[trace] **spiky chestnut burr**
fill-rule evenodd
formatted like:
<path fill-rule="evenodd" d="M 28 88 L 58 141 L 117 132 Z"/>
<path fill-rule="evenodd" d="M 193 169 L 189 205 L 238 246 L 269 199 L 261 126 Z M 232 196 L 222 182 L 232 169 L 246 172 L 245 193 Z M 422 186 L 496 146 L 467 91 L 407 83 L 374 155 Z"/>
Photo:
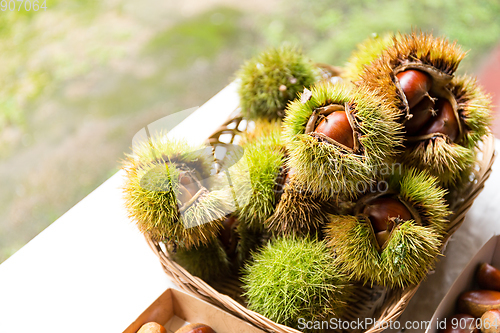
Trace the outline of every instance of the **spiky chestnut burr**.
<path fill-rule="evenodd" d="M 288 236 L 301 236 L 314 235 L 321 232 L 321 226 L 328 221 L 328 201 L 327 201 L 304 190 L 304 186 L 295 178 L 296 170 L 284 168 L 280 180 L 277 184 L 279 199 L 274 212 L 265 222 L 265 226 L 271 231 L 279 235 Z"/>
<path fill-rule="evenodd" d="M 222 243 L 216 239 L 215 239 L 198 246 L 194 246 L 190 248 L 179 246 L 174 247 L 174 250 L 170 249 L 169 253 L 173 260 L 183 267 L 191 274 L 200 278 L 205 281 L 213 281 L 230 275 L 231 269 L 231 265 L 229 259 Z"/>
<path fill-rule="evenodd" d="M 244 204 L 237 208 L 236 215 L 241 223 L 245 223 L 250 229 L 263 231 L 264 227 L 264 221 L 273 214 L 278 199 L 276 193 L 276 179 L 280 176 L 282 167 L 285 160 L 285 150 L 283 146 L 279 132 L 274 132 L 255 139 L 254 141 L 244 145 L 244 156 L 235 164 L 232 176 L 235 192 Z"/>
<path fill-rule="evenodd" d="M 225 190 L 210 190 L 210 177 L 211 163 L 210 158 L 203 149 L 198 149 L 189 146 L 185 142 L 170 140 L 161 135 L 153 138 L 142 144 L 134 151 L 134 155 L 129 155 L 124 163 L 123 169 L 127 172 L 123 189 L 126 208 L 130 217 L 135 220 L 140 231 L 148 234 L 155 240 L 171 242 L 186 248 L 202 245 L 216 238 L 221 228 L 221 222 L 231 209 L 229 205 L 232 201 L 229 193 Z"/>
<path fill-rule="evenodd" d="M 357 45 L 356 50 L 353 51 L 344 67 L 341 77 L 346 81 L 355 83 L 360 80 L 360 76 L 363 72 L 365 66 L 369 64 L 378 57 L 388 46 L 392 45 L 394 36 L 392 33 L 387 33 L 382 36 L 376 35 L 366 39 Z"/>
<path fill-rule="evenodd" d="M 241 138 L 238 144 L 242 146 L 249 144 L 261 139 L 263 137 L 268 137 L 279 138 L 281 134 L 282 121 L 279 119 L 270 120 L 263 118 L 259 119 L 256 119 L 252 121 L 249 121 L 247 127 L 243 133 L 241 134 Z"/>
<path fill-rule="evenodd" d="M 468 179 L 475 162 L 475 150 L 482 138 L 488 133 L 491 122 L 491 97 L 483 91 L 474 78 L 467 76 L 460 76 L 452 79 L 448 86 L 453 103 L 445 98 L 437 98 L 435 105 L 436 115 L 421 128 L 417 135 L 411 138 L 405 150 L 399 159 L 404 163 L 415 166 L 421 169 L 428 169 L 430 173 L 438 178 L 444 186 L 453 187 L 458 187 L 463 181 Z"/>
<path fill-rule="evenodd" d="M 477 120 L 475 128 L 468 127 L 465 122 L 465 116 L 459 104 L 458 90 L 464 90 L 464 84 L 457 82 L 453 75 L 465 54 L 457 45 L 440 38 L 435 38 L 431 35 L 413 32 L 412 34 L 398 36 L 393 38 L 393 43 L 385 48 L 377 59 L 373 60 L 364 70 L 359 84 L 365 86 L 397 104 L 401 111 L 401 118 L 406 130 L 406 148 L 400 160 L 409 165 L 417 166 L 421 169 L 427 169 L 434 175 L 438 177 L 444 186 L 460 183 L 463 177 L 467 178 L 468 172 L 474 162 L 474 152 L 471 147 L 476 146 L 480 138 L 479 133 L 486 133 L 489 122 L 488 110 L 489 97 L 482 93 L 475 83 L 471 84 L 472 79 L 468 79 L 467 89 L 474 91 L 466 94 L 478 96 L 474 101 L 480 104 L 478 115 L 468 114 Z M 474 137 L 474 142 L 470 142 L 470 136 Z"/>
<path fill-rule="evenodd" d="M 396 121 L 398 111 L 391 103 L 387 103 L 376 94 L 364 89 L 359 89 L 340 84 L 318 83 L 309 90 L 305 90 L 300 97 L 289 104 L 283 124 L 283 135 L 289 152 L 288 167 L 296 170 L 295 177 L 307 193 L 327 199 L 340 195 L 350 197 L 357 196 L 357 184 L 371 184 L 376 172 L 384 165 L 384 161 L 396 153 L 396 147 L 402 144 L 402 125 Z"/>
<path fill-rule="evenodd" d="M 240 81 L 238 90 L 242 114 L 248 119 L 266 118 L 271 119 L 282 118 L 284 115 L 284 110 L 288 102 L 296 97 L 297 93 L 303 90 L 304 87 L 308 87 L 320 78 L 318 70 L 312 62 L 303 55 L 301 51 L 297 48 L 289 46 L 283 46 L 279 48 L 273 48 L 263 52 L 245 63 L 240 70 L 237 75 Z"/>
<path fill-rule="evenodd" d="M 242 223 L 255 232 L 270 229 L 281 234 L 288 234 L 292 233 L 307 234 L 315 231 L 326 219 L 321 202 L 315 197 L 303 191 L 302 187 L 295 181 L 292 186 L 289 181 L 292 171 L 288 169 L 285 163 L 286 159 L 286 150 L 282 141 L 280 130 L 273 130 L 248 140 L 244 140 L 245 153 L 235 166 L 232 177 L 235 191 L 243 204 L 239 206 L 236 212 L 236 216 Z"/>
<path fill-rule="evenodd" d="M 350 215 L 331 215 L 325 230 L 327 245 L 336 253 L 340 268 L 353 279 L 368 285 L 376 284 L 391 287 L 402 287 L 419 283 L 433 266 L 440 250 L 442 237 L 447 224 L 446 218 L 450 214 L 444 198 L 446 191 L 439 187 L 436 179 L 425 172 L 410 169 L 389 178 L 389 191 L 366 195 L 360 198 Z"/>
<path fill-rule="evenodd" d="M 287 237 L 273 240 L 258 252 L 254 254 L 254 259 L 252 263 L 246 265 L 242 279 L 249 309 L 257 312 L 276 322 L 292 327 L 297 327 L 297 318 L 303 318 L 307 321 L 316 321 L 340 316 L 348 301 L 352 288 L 344 275 L 339 272 L 335 264 L 334 257 L 328 250 L 323 242 L 314 239 Z"/>

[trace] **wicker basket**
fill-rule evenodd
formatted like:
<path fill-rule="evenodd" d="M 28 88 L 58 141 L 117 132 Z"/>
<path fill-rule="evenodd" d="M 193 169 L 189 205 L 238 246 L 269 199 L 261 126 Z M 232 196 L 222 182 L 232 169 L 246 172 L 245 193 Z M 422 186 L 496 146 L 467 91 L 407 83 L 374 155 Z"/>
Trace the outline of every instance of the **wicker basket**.
<path fill-rule="evenodd" d="M 266 331 L 284 333 L 299 333 L 298 330 L 276 323 L 265 317 L 246 308 L 245 301 L 240 295 L 242 294 L 241 285 L 237 276 L 233 276 L 211 285 L 192 275 L 171 259 L 163 243 L 152 240 L 149 236 L 145 235 L 147 241 L 151 248 L 158 257 L 166 273 L 180 288 L 233 314 Z M 402 313 L 420 285 L 399 289 L 389 289 L 377 286 L 371 288 L 367 287 L 356 288 L 356 293 L 353 301 L 344 315 L 343 320 L 353 321 L 370 317 L 380 322 L 387 322 L 396 320 Z M 454 213 L 450 218 L 450 222 L 443 246 L 443 252 L 449 238 L 460 226 L 463 222 L 466 214 L 481 191 L 491 172 L 491 167 L 495 159 L 494 144 L 494 137 L 490 135 L 483 140 L 474 171 L 474 177 L 461 193 L 455 194 L 452 207 Z M 247 123 L 237 111 L 207 140 L 210 145 L 237 143 L 238 135 L 246 129 Z M 365 332 L 374 333 L 382 331 L 382 327 L 371 327 Z"/>

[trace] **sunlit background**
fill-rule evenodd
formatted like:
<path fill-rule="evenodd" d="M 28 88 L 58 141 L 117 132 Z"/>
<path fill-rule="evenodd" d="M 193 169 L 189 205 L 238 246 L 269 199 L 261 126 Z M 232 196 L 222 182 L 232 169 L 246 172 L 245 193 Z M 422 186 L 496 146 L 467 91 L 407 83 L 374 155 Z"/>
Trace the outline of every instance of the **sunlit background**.
<path fill-rule="evenodd" d="M 491 92 L 500 91 L 500 79 L 495 79 L 494 72 L 500 77 L 500 3 L 496 0 L 471 1 L 439 0 L 411 1 L 341 1 L 295 0 L 291 2 L 276 0 L 231 1 L 227 0 L 135 1 L 104 0 L 99 2 L 79 0 L 46 0 L 47 10 L 31 11 L 0 11 L 0 262 L 4 261 L 120 168 L 120 161 L 129 149 L 133 135 L 145 125 L 170 113 L 201 105 L 234 79 L 234 73 L 245 60 L 269 46 L 276 46 L 286 41 L 299 45 L 313 60 L 342 66 L 357 43 L 374 34 L 394 31 L 408 32 L 415 28 L 454 40 L 470 51 L 458 71 L 476 74 Z"/>

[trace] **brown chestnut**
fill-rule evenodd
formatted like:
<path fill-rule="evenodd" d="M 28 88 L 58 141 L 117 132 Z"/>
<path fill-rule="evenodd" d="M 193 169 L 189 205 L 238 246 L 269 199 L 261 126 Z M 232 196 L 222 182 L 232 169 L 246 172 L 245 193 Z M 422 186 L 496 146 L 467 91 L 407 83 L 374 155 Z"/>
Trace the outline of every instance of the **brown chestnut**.
<path fill-rule="evenodd" d="M 397 199 L 389 198 L 378 198 L 369 202 L 364 208 L 363 213 L 368 216 L 375 232 L 378 233 L 378 232 L 388 230 L 392 228 L 392 218 L 398 218 L 402 220 L 408 220 L 412 219 L 412 215 L 406 206 Z"/>
<path fill-rule="evenodd" d="M 500 333 L 500 310 L 494 309 L 492 310 L 486 311 L 481 317 L 480 324 L 481 322 L 481 332 L 484 333 Z"/>
<path fill-rule="evenodd" d="M 500 270 L 486 263 L 482 263 L 476 274 L 476 280 L 480 288 L 489 290 L 493 290 L 500 291 Z"/>
<path fill-rule="evenodd" d="M 230 216 L 225 219 L 222 223 L 223 227 L 219 236 L 220 241 L 221 241 L 225 248 L 227 253 L 231 254 L 236 250 L 237 240 L 237 236 L 235 230 L 238 221 L 234 216 Z"/>
<path fill-rule="evenodd" d="M 161 325 L 155 322 L 149 322 L 145 324 L 141 326 L 141 327 L 137 333 L 167 333 L 166 329 Z"/>
<path fill-rule="evenodd" d="M 457 308 L 459 312 L 468 314 L 473 316 L 477 318 L 481 317 L 486 311 L 493 309 L 500 309 L 500 292 L 496 291 L 486 290 L 477 290 L 475 291 L 468 291 L 461 294 L 458 300 L 457 304 Z"/>
<path fill-rule="evenodd" d="M 184 172 L 179 176 L 179 180 L 180 184 L 184 186 L 189 192 L 193 197 L 199 190 L 199 187 L 192 177 L 188 172 Z"/>
<path fill-rule="evenodd" d="M 195 323 L 184 326 L 175 332 L 176 333 L 215 333 L 215 331 L 210 327 L 204 324 L 198 323 Z"/>
<path fill-rule="evenodd" d="M 390 232 L 386 230 L 382 230 L 384 231 L 377 232 L 375 235 L 377 242 L 381 248 L 382 248 L 389 238 L 390 234 Z"/>
<path fill-rule="evenodd" d="M 177 195 L 178 200 L 181 202 L 181 206 L 182 205 L 186 203 L 190 200 L 192 199 L 192 195 L 190 193 L 183 185 L 179 185 L 179 191 Z"/>
<path fill-rule="evenodd" d="M 402 89 L 407 99 L 410 109 L 417 105 L 428 92 L 432 86 L 432 79 L 428 74 L 418 70 L 411 69 L 401 72 L 396 75 L 400 83 Z"/>
<path fill-rule="evenodd" d="M 441 333 L 476 333 L 479 331 L 476 327 L 475 319 L 473 316 L 466 314 L 456 314 L 446 319 L 446 328 L 441 330 Z"/>
<path fill-rule="evenodd" d="M 433 114 L 433 110 L 434 104 L 433 100 L 429 97 L 425 96 L 417 105 L 410 110 L 410 113 L 414 116 L 404 124 L 406 132 L 409 135 L 415 134 L 419 130 L 430 120 Z"/>
<path fill-rule="evenodd" d="M 454 112 L 451 104 L 448 100 L 444 99 L 438 99 L 436 105 L 437 115 L 431 119 L 421 131 L 420 134 L 425 135 L 436 133 L 441 133 L 447 135 L 451 141 L 455 141 L 459 134 L 459 126 Z"/>
<path fill-rule="evenodd" d="M 324 134 L 324 135 L 349 148 L 353 149 L 354 145 L 353 131 L 348 119 L 345 111 L 334 111 L 321 121 L 316 128 L 315 132 Z"/>

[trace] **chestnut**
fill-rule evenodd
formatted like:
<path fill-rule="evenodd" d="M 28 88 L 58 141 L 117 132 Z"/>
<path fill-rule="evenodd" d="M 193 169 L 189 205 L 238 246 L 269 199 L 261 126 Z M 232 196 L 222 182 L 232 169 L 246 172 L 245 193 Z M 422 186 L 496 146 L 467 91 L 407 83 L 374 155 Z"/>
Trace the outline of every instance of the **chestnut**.
<path fill-rule="evenodd" d="M 477 290 L 475 291 L 468 291 L 461 294 L 458 300 L 457 304 L 457 308 L 459 312 L 468 314 L 473 316 L 477 318 L 481 317 L 486 311 L 494 309 L 500 309 L 500 292 L 496 291 L 486 290 Z"/>
<path fill-rule="evenodd" d="M 155 322 L 149 322 L 145 324 L 141 326 L 141 327 L 137 333 L 167 333 L 166 329 L 161 325 Z"/>
<path fill-rule="evenodd" d="M 500 333 L 500 310 L 494 309 L 492 310 L 486 311 L 481 317 L 480 324 L 481 322 L 481 332 L 484 333 Z"/>
<path fill-rule="evenodd" d="M 429 97 L 425 96 L 417 105 L 410 110 L 410 112 L 413 116 L 404 124 L 407 135 L 412 135 L 419 131 L 431 118 L 433 114 L 433 110 L 434 104 L 433 100 Z"/>
<path fill-rule="evenodd" d="M 437 115 L 431 119 L 421 131 L 420 134 L 425 135 L 436 133 L 441 133 L 447 135 L 451 141 L 455 141 L 459 134 L 459 125 L 456 118 L 451 104 L 448 100 L 439 98 L 436 104 Z"/>
<path fill-rule="evenodd" d="M 198 323 L 195 323 L 184 326 L 176 331 L 175 333 L 215 333 L 215 331 L 210 327 L 204 324 Z"/>
<path fill-rule="evenodd" d="M 235 230 L 238 220 L 233 216 L 228 216 L 222 223 L 222 228 L 220 233 L 219 238 L 225 248 L 227 253 L 229 254 L 233 253 L 236 249 L 237 241 L 237 236 Z"/>
<path fill-rule="evenodd" d="M 186 203 L 193 198 L 200 189 L 198 185 L 194 180 L 191 175 L 187 172 L 184 172 L 179 175 L 179 188 L 178 199 L 180 200 L 181 204 L 181 205 Z"/>
<path fill-rule="evenodd" d="M 334 111 L 326 117 L 322 119 L 316 128 L 315 132 L 324 134 L 324 135 L 349 148 L 353 149 L 354 145 L 353 130 L 350 124 L 345 111 Z"/>
<path fill-rule="evenodd" d="M 418 104 L 422 99 L 423 97 L 427 95 L 432 86 L 432 79 L 430 75 L 418 70 L 410 69 L 401 72 L 396 75 L 400 83 L 402 89 L 407 99 L 410 108 L 412 108 Z"/>
<path fill-rule="evenodd" d="M 192 199 L 192 195 L 190 193 L 183 185 L 179 185 L 179 191 L 177 195 L 178 200 L 181 202 L 181 206 L 182 205 L 186 203 L 190 200 Z"/>
<path fill-rule="evenodd" d="M 377 242 L 381 248 L 382 248 L 389 238 L 390 234 L 390 232 L 386 230 L 382 230 L 384 231 L 377 232 L 375 235 Z"/>
<path fill-rule="evenodd" d="M 185 173 L 180 174 L 179 179 L 180 184 L 184 186 L 189 192 L 193 197 L 199 190 L 200 189 L 198 185 L 194 180 L 192 176 L 187 172 L 183 172 Z"/>
<path fill-rule="evenodd" d="M 480 288 L 489 290 L 493 290 L 500 291 L 500 270 L 484 262 L 479 268 L 476 274 L 476 280 Z"/>
<path fill-rule="evenodd" d="M 473 316 L 466 314 L 456 314 L 446 319 L 446 328 L 441 330 L 441 333 L 475 333 L 479 332 L 475 324 L 475 319 Z"/>
<path fill-rule="evenodd" d="M 408 220 L 412 219 L 412 215 L 406 206 L 397 199 L 389 198 L 378 198 L 369 202 L 364 208 L 363 213 L 368 216 L 375 232 L 376 233 L 383 231 L 388 230 L 392 228 L 392 218 L 398 218 L 402 220 Z"/>

